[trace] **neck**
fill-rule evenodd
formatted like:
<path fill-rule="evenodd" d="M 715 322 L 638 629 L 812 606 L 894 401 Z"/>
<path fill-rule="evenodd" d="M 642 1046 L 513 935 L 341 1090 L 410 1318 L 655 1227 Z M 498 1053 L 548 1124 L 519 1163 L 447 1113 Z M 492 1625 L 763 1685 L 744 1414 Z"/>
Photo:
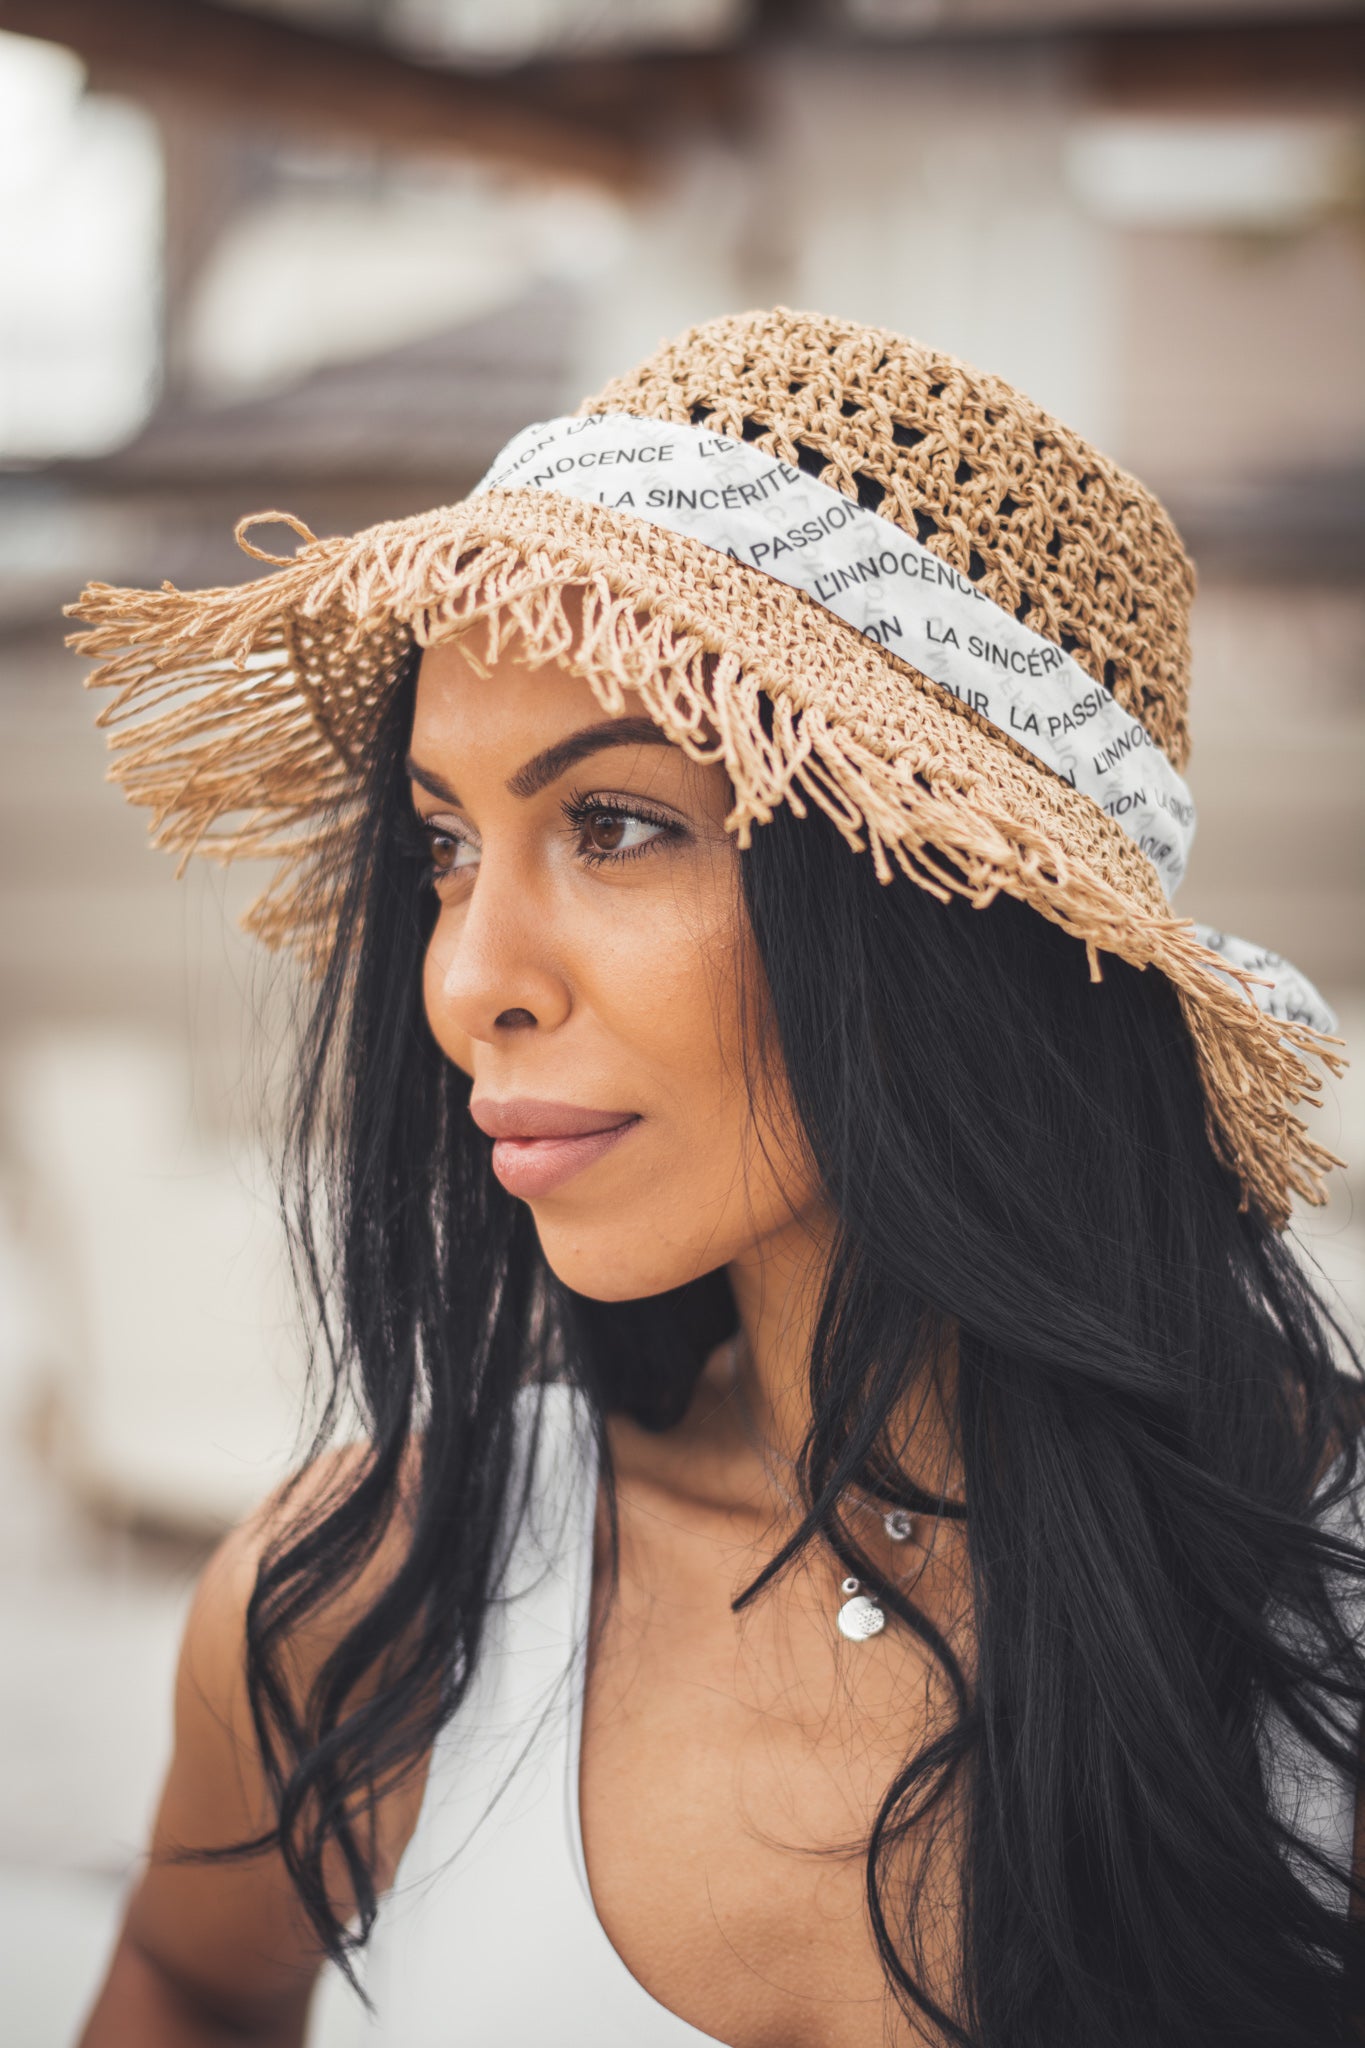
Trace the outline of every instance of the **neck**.
<path fill-rule="evenodd" d="M 790 1472 L 810 1428 L 809 1359 L 833 1242 L 833 1230 L 804 1217 L 760 1242 L 726 1268 L 740 1318 L 737 1340 L 713 1354 L 684 1421 L 661 1437 L 616 1423 L 618 1468 L 648 1470 L 659 1483 L 728 1510 L 763 1502 L 769 1519 L 786 1520 L 797 1491 Z M 930 1370 L 914 1373 L 899 1418 L 893 1417 L 889 1433 L 892 1449 L 903 1470 L 927 1491 L 960 1495 L 960 1467 L 953 1450 L 952 1401 L 955 1348 L 949 1341 Z"/>
<path fill-rule="evenodd" d="M 780 1461 L 795 1460 L 811 1420 L 807 1367 L 831 1246 L 830 1234 L 804 1221 L 797 1221 L 727 1268 L 740 1321 L 740 1339 L 733 1358 L 735 1381 L 749 1422 L 773 1457 Z"/>
<path fill-rule="evenodd" d="M 756 1437 L 769 1464 L 791 1466 L 805 1439 L 811 1420 L 808 1367 L 833 1237 L 802 1221 L 728 1268 L 741 1324 L 737 1344 L 718 1365 L 713 1383 L 730 1429 L 752 1449 Z M 917 1373 L 890 1428 L 890 1440 L 899 1462 L 925 1489 L 960 1496 L 962 1478 L 954 1421 L 956 1342 L 948 1332 L 930 1370 Z"/>

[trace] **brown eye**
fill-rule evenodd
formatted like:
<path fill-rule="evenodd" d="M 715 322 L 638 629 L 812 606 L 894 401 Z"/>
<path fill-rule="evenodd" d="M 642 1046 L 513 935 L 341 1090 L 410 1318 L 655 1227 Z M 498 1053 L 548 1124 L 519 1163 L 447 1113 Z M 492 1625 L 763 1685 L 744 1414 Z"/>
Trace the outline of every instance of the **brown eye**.
<path fill-rule="evenodd" d="M 625 838 L 627 821 L 621 814 L 608 811 L 598 811 L 591 814 L 585 822 L 586 836 L 591 851 L 606 853 L 617 851 Z"/>
<path fill-rule="evenodd" d="M 428 880 L 440 883 L 475 867 L 478 860 L 478 850 L 472 842 L 455 833 L 427 822 L 422 826 L 428 854 Z"/>
<path fill-rule="evenodd" d="M 574 830 L 579 858 L 589 866 L 625 860 L 647 851 L 651 845 L 661 844 L 678 837 L 681 828 L 665 819 L 655 818 L 627 807 L 589 797 L 569 801 L 563 807 L 563 814 Z"/>

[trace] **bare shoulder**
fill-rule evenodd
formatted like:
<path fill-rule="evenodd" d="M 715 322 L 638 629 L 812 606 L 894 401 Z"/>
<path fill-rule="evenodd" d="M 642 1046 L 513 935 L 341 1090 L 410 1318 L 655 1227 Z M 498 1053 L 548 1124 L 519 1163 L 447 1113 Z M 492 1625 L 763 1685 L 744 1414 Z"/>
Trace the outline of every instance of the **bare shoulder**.
<path fill-rule="evenodd" d="M 366 1467 L 367 1448 L 351 1445 L 322 1456 L 266 1501 L 221 1543 L 201 1575 L 184 1632 L 176 1681 L 174 1745 L 143 1876 L 133 1895 L 110 1975 L 84 2038 L 88 2048 L 120 2039 L 146 1999 L 173 1998 L 186 2009 L 251 2029 L 270 2019 L 270 2038 L 295 2038 L 320 1964 L 319 1946 L 282 1858 L 274 1847 L 220 1861 L 202 1854 L 270 1838 L 275 1809 L 257 1738 L 247 1685 L 247 1616 L 262 1564 L 298 1531 L 317 1526 L 351 1492 Z M 371 1604 L 403 1553 L 407 1522 L 401 1486 L 398 1503 L 363 1569 L 309 1612 L 287 1640 L 282 1668 L 289 1693 L 301 1704 L 329 1653 Z M 380 1887 L 389 1882 L 416 1819 L 422 1793 L 420 1773 L 388 1795 L 375 1819 L 374 1872 Z M 327 1871 L 327 1889 L 343 1921 L 353 1906 L 340 1863 Z"/>
<path fill-rule="evenodd" d="M 208 1846 L 268 1829 L 274 1821 L 248 1695 L 246 1662 L 248 1611 L 264 1565 L 320 1524 L 353 1493 L 369 1462 L 368 1446 L 357 1444 L 330 1450 L 297 1474 L 224 1539 L 204 1570 L 189 1613 L 180 1654 L 176 1692 L 176 1746 L 167 1794 L 185 1777 L 202 1827 L 197 1845 Z M 302 1709 L 328 1656 L 372 1606 L 404 1558 L 409 1537 L 410 1465 L 362 1568 L 308 1606 L 281 1643 L 280 1677 L 295 1707 Z M 238 1834 L 217 1832 L 219 1824 L 235 1826 Z M 391 1873 L 379 1870 L 381 1884 Z"/>
<path fill-rule="evenodd" d="M 219 1544 L 202 1573 L 189 1614 L 181 1654 L 181 1681 L 196 1680 L 219 1698 L 243 1675 L 247 1612 L 264 1563 L 308 1531 L 319 1527 L 353 1492 L 365 1472 L 369 1458 L 368 1446 L 356 1442 L 324 1452 L 269 1496 Z M 301 1698 L 328 1654 L 372 1603 L 403 1557 L 410 1527 L 408 1508 L 414 1460 L 410 1462 L 392 1510 L 364 1567 L 310 1611 L 290 1640 L 290 1667 L 295 1690 Z"/>

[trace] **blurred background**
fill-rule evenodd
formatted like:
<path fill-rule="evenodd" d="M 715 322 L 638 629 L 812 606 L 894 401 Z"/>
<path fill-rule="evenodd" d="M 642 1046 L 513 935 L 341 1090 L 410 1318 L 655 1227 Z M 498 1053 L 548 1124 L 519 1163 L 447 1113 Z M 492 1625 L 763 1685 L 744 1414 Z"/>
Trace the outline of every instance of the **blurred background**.
<path fill-rule="evenodd" d="M 1200 565 L 1192 779 L 1202 825 L 1181 909 L 1288 952 L 1337 1006 L 1349 1044 L 1365 1028 L 1365 919 L 1361 918 L 1365 487 L 1365 27 L 1356 8 L 1243 0 L 387 0 L 0 0 L 0 1877 L 0 2007 L 14 2048 L 68 2043 L 100 1972 L 167 1748 L 174 1646 L 193 1576 L 215 1534 L 272 1483 L 296 1445 L 303 1369 L 271 1193 L 272 1061 L 286 1032 L 289 993 L 234 929 L 259 875 L 173 874 L 143 850 L 144 825 L 103 782 L 103 748 L 58 611 L 86 579 L 207 585 L 253 574 L 230 540 L 239 513 L 280 505 L 330 533 L 460 496 L 521 424 L 558 412 L 685 323 L 777 301 L 891 325 L 1007 376 L 1138 473 L 1168 501 Z M 1360 1190 L 1365 1109 L 1358 1075 L 1338 1087 L 1317 1121 L 1356 1166 L 1300 1234 L 1359 1327 L 1365 1287 Z M 346 2048 L 351 2016 L 329 1993 L 314 2025 L 315 2048 Z"/>

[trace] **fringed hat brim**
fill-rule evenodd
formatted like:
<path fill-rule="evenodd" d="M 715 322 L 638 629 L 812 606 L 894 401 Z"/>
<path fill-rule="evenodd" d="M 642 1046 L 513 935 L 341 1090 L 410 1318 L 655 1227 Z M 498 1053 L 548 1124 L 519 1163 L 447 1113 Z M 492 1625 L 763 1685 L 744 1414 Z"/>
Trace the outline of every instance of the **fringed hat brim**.
<path fill-rule="evenodd" d="M 897 869 L 944 900 L 955 893 L 982 907 L 1002 892 L 1026 903 L 1083 943 L 1096 980 L 1104 951 L 1165 974 L 1177 988 L 1205 1088 L 1210 1140 L 1251 1201 L 1282 1226 L 1294 1195 L 1319 1204 L 1334 1156 L 1310 1137 L 1297 1106 L 1319 1102 L 1312 1058 L 1340 1073 L 1339 1041 L 1258 1010 L 1228 965 L 1170 913 L 1154 869 L 1123 829 L 999 730 L 889 650 L 855 632 L 810 598 L 697 542 L 602 507 L 535 492 L 500 491 L 342 540 L 312 541 L 267 578 L 202 593 L 88 586 L 71 612 L 89 624 L 70 644 L 101 661 L 89 684 L 115 692 L 99 721 L 111 731 L 112 778 L 153 814 L 152 841 L 182 857 L 275 857 L 280 871 L 247 923 L 267 943 L 315 955 L 325 947 L 370 741 L 409 650 L 455 637 L 483 621 L 488 660 L 513 636 L 530 663 L 558 663 L 587 682 L 608 715 L 634 697 L 669 738 L 698 760 L 723 762 L 735 793 L 729 824 L 742 848 L 779 805 L 821 808 L 886 881 Z"/>

